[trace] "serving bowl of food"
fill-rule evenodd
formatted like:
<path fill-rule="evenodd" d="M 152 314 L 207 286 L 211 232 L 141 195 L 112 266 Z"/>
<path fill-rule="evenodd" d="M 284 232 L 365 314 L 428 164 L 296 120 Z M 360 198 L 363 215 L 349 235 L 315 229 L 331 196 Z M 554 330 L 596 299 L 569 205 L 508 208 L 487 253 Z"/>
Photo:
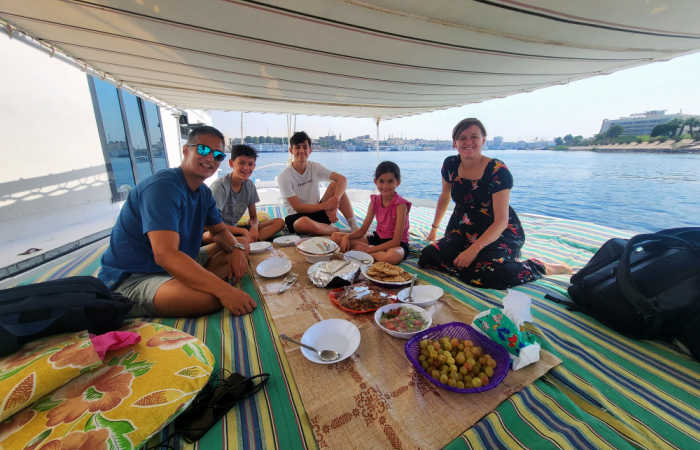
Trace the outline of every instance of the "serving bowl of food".
<path fill-rule="evenodd" d="M 389 335 L 402 339 L 409 339 L 418 333 L 430 327 L 432 323 L 432 317 L 426 310 L 418 306 L 407 304 L 396 303 L 383 306 L 376 310 L 374 317 L 377 326 Z"/>
<path fill-rule="evenodd" d="M 321 261 L 327 261 L 331 259 L 333 255 L 338 253 L 339 249 L 338 245 L 333 241 L 328 238 L 322 237 L 312 237 L 314 238 L 301 239 L 296 245 L 296 251 L 300 254 L 305 257 L 306 261 L 312 264 Z"/>
<path fill-rule="evenodd" d="M 300 240 L 296 245 L 297 249 L 307 254 L 318 255 L 323 255 L 335 252 L 340 247 L 332 240 L 330 238 L 318 236 Z"/>

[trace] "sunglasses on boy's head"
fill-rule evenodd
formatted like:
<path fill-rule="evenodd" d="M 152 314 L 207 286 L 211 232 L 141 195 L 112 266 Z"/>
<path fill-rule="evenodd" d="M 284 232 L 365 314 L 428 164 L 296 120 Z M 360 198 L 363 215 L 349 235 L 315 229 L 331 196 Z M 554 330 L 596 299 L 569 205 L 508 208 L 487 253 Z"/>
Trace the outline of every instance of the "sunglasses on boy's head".
<path fill-rule="evenodd" d="M 223 161 L 226 157 L 225 153 L 218 150 L 212 150 L 209 146 L 201 144 L 196 144 L 197 152 L 201 156 L 206 156 L 213 152 L 213 159 L 219 162 Z M 189 146 L 195 146 L 194 144 Z"/>

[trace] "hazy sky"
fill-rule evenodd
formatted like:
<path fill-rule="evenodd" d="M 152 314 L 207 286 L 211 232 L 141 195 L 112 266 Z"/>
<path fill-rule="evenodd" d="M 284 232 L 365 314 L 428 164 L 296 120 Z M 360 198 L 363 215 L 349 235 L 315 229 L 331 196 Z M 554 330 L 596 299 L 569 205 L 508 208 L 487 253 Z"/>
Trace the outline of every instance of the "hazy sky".
<path fill-rule="evenodd" d="M 510 141 L 518 140 L 549 139 L 570 133 L 589 137 L 599 132 L 603 118 L 613 119 L 635 113 L 651 110 L 667 110 L 667 114 L 674 113 L 700 114 L 700 52 L 671 60 L 647 65 L 540 90 L 462 107 L 382 122 L 380 126 L 380 138 L 391 136 L 414 138 L 449 139 L 452 127 L 464 117 L 476 117 L 482 120 L 490 137 L 501 136 Z M 366 134 L 376 136 L 375 120 L 297 115 L 296 130 L 306 130 L 313 138 L 330 134 L 341 134 L 343 139 Z M 246 113 L 244 117 L 244 135 L 287 136 L 286 115 Z M 240 113 L 212 111 L 214 123 L 230 138 L 240 137 Z"/>

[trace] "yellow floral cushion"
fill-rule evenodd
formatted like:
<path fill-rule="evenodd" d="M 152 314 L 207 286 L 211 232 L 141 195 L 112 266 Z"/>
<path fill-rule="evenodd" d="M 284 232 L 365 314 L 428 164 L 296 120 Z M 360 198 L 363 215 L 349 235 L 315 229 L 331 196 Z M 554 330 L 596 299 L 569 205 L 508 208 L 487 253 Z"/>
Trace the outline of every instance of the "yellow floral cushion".
<path fill-rule="evenodd" d="M 237 224 L 237 226 L 241 227 L 246 226 L 248 225 L 250 220 L 249 213 L 246 211 L 242 217 L 240 219 Z M 270 215 L 267 212 L 263 211 L 258 211 L 256 210 L 257 215 L 259 223 L 270 219 Z"/>
<path fill-rule="evenodd" d="M 135 449 L 182 412 L 207 382 L 214 365 L 214 357 L 206 346 L 198 339 L 184 332 L 159 324 L 136 321 L 129 324 L 124 330 L 138 332 L 143 339 L 136 345 L 108 353 L 103 366 L 75 379 L 21 411 L 0 425 L 0 446 L 3 450 L 33 448 L 44 450 L 66 448 L 97 449 Z"/>
<path fill-rule="evenodd" d="M 83 331 L 46 337 L 25 344 L 19 351 L 0 359 L 0 421 L 4 420 L 46 394 L 51 392 L 82 374 L 100 366 L 102 362 L 95 350 L 87 332 Z"/>

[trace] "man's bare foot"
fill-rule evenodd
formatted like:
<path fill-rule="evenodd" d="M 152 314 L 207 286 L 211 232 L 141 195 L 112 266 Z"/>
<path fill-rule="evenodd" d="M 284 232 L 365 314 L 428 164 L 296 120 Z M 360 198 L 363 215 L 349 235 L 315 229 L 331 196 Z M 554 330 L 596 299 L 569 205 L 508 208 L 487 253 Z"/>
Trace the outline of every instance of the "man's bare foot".
<path fill-rule="evenodd" d="M 565 264 L 544 263 L 545 269 L 546 274 L 548 275 L 571 274 L 573 271 L 571 267 Z"/>

